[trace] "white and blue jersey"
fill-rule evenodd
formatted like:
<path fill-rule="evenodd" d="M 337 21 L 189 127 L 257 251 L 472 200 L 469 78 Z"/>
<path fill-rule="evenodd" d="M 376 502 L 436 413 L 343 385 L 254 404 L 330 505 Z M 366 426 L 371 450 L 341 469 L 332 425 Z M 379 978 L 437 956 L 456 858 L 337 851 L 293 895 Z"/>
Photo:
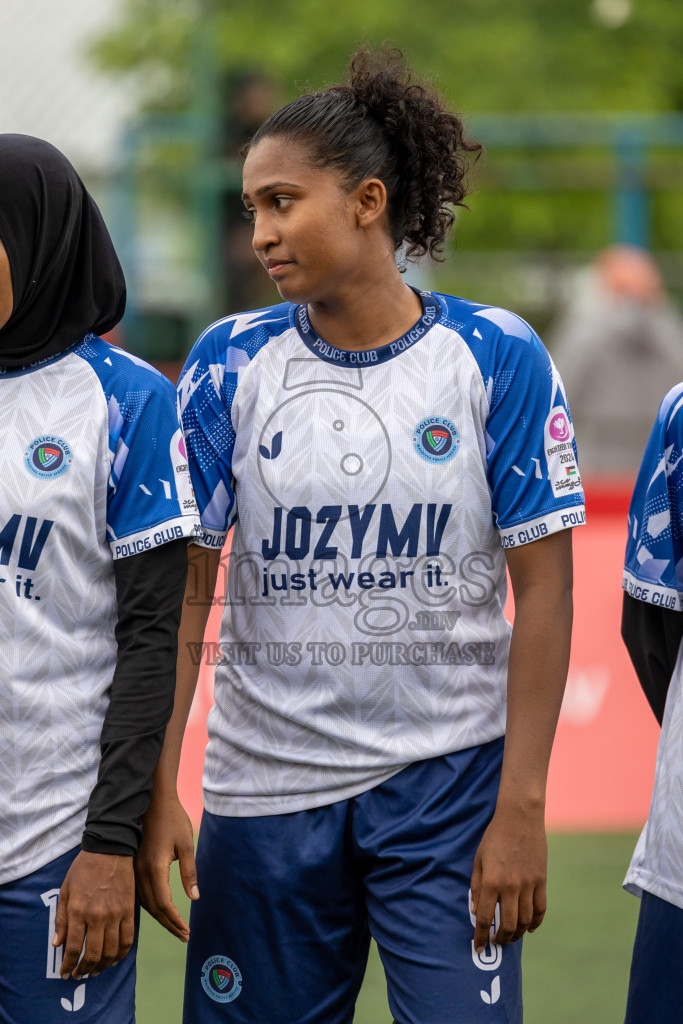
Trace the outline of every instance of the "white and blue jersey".
<path fill-rule="evenodd" d="M 100 737 L 117 655 L 114 631 L 118 614 L 112 561 L 195 533 L 199 526 L 172 384 L 142 361 L 90 334 L 67 352 L 29 368 L 0 374 L 0 617 L 4 635 L 0 650 L 0 884 L 26 876 L 79 844 L 100 759 Z"/>
<path fill-rule="evenodd" d="M 304 307 L 285 304 L 220 320 L 199 337 L 177 386 L 190 470 L 202 523 L 201 545 L 220 550 L 234 524 L 232 547 L 218 580 L 225 603 L 204 779 L 206 808 L 214 814 L 247 816 L 295 811 L 347 799 L 384 781 L 410 763 L 486 743 L 504 734 L 510 626 L 503 614 L 506 595 L 505 551 L 584 522 L 583 498 L 570 415 L 563 385 L 546 350 L 528 324 L 509 312 L 442 295 L 422 294 L 423 315 L 402 338 L 374 350 L 352 351 L 335 348 L 316 335 Z"/>
<path fill-rule="evenodd" d="M 645 451 L 630 507 L 623 587 L 632 597 L 661 608 L 683 611 L 683 383 L 673 388 L 663 400 Z M 638 896 L 644 890 L 683 909 L 683 843 L 681 839 L 683 824 L 683 667 L 680 650 L 669 687 L 657 756 L 654 788 L 648 819 L 637 846 L 623 886 Z"/>

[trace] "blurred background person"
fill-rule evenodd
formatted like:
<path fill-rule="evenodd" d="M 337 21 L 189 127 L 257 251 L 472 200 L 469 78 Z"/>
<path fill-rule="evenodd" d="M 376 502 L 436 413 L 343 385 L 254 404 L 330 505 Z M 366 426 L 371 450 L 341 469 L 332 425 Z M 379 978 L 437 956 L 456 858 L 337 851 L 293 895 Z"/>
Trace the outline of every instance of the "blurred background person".
<path fill-rule="evenodd" d="M 668 298 L 659 269 L 649 252 L 634 246 L 616 245 L 604 249 L 589 268 L 578 276 L 576 290 L 549 336 L 549 346 L 572 400 L 572 412 L 583 473 L 589 476 L 628 476 L 636 473 L 652 423 L 652 411 L 673 382 L 683 377 L 683 318 Z"/>
<path fill-rule="evenodd" d="M 222 226 L 220 247 L 221 251 L 220 300 L 222 309 L 228 310 L 258 308 L 279 299 L 271 282 L 264 280 L 258 264 L 254 259 L 251 242 L 253 226 L 245 219 L 243 207 L 236 200 L 236 189 L 230 174 L 225 173 L 225 189 L 221 194 L 220 211 Z M 254 70 L 237 75 L 225 75 L 220 84 L 220 94 L 222 114 L 222 148 L 227 172 L 236 165 L 241 168 L 241 151 L 265 119 L 279 106 L 280 88 L 276 81 L 262 72 Z"/>

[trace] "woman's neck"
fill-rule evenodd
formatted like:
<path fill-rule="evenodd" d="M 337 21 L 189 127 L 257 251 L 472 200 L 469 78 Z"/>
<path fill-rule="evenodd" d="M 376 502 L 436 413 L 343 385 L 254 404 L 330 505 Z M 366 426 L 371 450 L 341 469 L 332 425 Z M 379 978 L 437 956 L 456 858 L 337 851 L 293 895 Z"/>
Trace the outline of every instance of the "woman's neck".
<path fill-rule="evenodd" d="M 308 305 L 309 320 L 317 334 L 335 348 L 350 350 L 363 350 L 376 348 L 389 343 L 407 332 L 419 318 L 422 312 L 422 305 L 419 296 L 407 286 L 397 269 L 394 274 L 388 275 L 388 279 L 383 281 L 368 279 L 339 293 L 332 300 L 314 301 Z"/>

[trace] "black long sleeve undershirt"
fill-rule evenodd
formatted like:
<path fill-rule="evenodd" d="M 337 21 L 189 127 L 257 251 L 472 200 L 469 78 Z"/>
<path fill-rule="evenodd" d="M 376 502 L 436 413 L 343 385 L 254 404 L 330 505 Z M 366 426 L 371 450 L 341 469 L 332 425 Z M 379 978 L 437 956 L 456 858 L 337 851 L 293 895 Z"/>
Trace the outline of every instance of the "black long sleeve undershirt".
<path fill-rule="evenodd" d="M 668 688 L 675 665 L 683 632 L 683 613 L 655 606 L 631 597 L 624 592 L 622 612 L 621 634 L 644 693 L 661 726 Z"/>
<path fill-rule="evenodd" d="M 187 571 L 187 540 L 178 540 L 114 562 L 118 616 L 115 634 L 118 648 L 117 661 L 101 735 L 101 759 L 97 782 L 91 794 L 81 846 L 85 852 L 132 855 L 136 852 L 141 834 L 140 820 L 148 805 L 152 787 L 152 777 L 162 747 L 165 729 L 173 709 L 178 630 Z"/>

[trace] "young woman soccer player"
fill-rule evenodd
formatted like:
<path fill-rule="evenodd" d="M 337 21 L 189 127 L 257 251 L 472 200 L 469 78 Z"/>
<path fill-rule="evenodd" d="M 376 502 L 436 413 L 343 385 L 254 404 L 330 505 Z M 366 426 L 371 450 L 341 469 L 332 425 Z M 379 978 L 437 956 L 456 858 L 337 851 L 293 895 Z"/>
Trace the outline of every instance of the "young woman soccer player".
<path fill-rule="evenodd" d="M 101 215 L 70 163 L 52 145 L 24 135 L 0 135 L 0 624 L 0 917 L 5 955 L 0 972 L 0 1019 L 3 1024 L 57 1024 L 75 1010 L 82 1024 L 133 1024 L 136 926 L 132 859 L 173 699 L 177 632 L 187 569 L 186 538 L 198 527 L 171 384 L 152 368 L 96 336 L 116 326 L 126 305 L 123 275 Z"/>
<path fill-rule="evenodd" d="M 204 785 L 205 811 L 196 856 L 200 899 L 192 905 L 184 1021 L 230 1020 L 242 1024 L 347 1024 L 353 1016 L 371 933 L 378 943 L 388 982 L 390 1008 L 399 1024 L 521 1021 L 520 938 L 542 922 L 547 897 L 544 793 L 550 751 L 568 665 L 572 582 L 570 527 L 583 521 L 583 500 L 565 391 L 550 359 L 531 327 L 510 312 L 441 294 L 417 293 L 405 284 L 395 261 L 400 246 L 411 256 L 439 252 L 458 205 L 462 205 L 467 154 L 479 150 L 437 96 L 412 82 L 399 56 L 360 54 L 353 61 L 349 83 L 304 96 L 273 114 L 253 137 L 244 165 L 244 205 L 254 225 L 253 250 L 286 301 L 276 307 L 230 316 L 212 326 L 196 342 L 178 386 L 189 462 L 203 527 L 198 546 L 190 549 L 192 580 L 179 639 L 184 663 L 138 861 L 143 904 L 174 933 L 187 937 L 186 926 L 170 899 L 167 867 L 176 855 L 188 894 L 196 898 L 192 836 L 174 789 L 183 726 L 198 669 L 190 665 L 208 613 L 225 537 L 234 526 Z M 512 632 L 504 616 L 507 560 L 517 608 Z"/>

